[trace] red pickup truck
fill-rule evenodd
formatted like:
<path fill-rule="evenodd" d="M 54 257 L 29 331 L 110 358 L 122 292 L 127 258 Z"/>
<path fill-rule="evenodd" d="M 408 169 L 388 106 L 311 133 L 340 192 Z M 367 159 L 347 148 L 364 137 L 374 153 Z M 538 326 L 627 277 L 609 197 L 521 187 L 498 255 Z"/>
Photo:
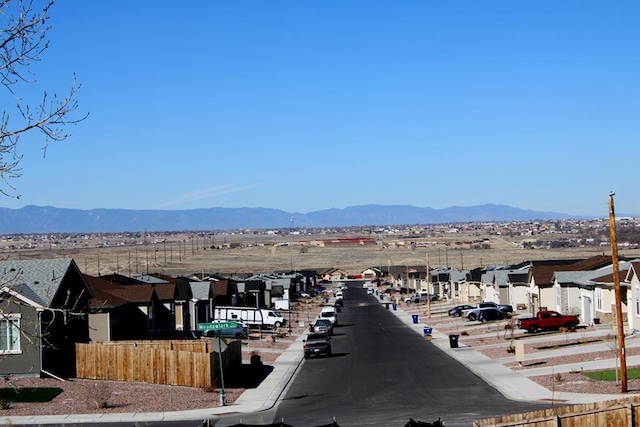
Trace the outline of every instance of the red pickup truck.
<path fill-rule="evenodd" d="M 564 315 L 554 311 L 539 311 L 535 317 L 521 318 L 518 319 L 518 328 L 527 330 L 530 333 L 535 333 L 541 330 L 559 329 L 561 327 L 566 327 L 571 330 L 575 329 L 579 322 L 578 316 L 572 315 Z"/>

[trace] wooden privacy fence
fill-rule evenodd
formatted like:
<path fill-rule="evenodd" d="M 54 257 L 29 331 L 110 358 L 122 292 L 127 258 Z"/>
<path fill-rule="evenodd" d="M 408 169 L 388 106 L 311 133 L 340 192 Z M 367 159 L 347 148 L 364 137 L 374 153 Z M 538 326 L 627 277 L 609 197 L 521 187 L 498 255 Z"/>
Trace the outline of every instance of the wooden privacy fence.
<path fill-rule="evenodd" d="M 205 388 L 216 387 L 219 376 L 219 360 L 210 340 L 201 340 L 197 341 L 124 341 L 80 343 L 76 344 L 76 378 L 143 382 Z M 241 342 L 232 340 L 222 354 L 223 369 L 225 374 L 241 365 Z"/>
<path fill-rule="evenodd" d="M 473 423 L 474 427 L 494 426 L 499 427 L 513 427 L 517 426 L 528 427 L 577 427 L 590 426 L 633 427 L 640 426 L 640 395 L 627 398 L 594 403 L 559 407 L 531 412 L 478 420 Z"/>

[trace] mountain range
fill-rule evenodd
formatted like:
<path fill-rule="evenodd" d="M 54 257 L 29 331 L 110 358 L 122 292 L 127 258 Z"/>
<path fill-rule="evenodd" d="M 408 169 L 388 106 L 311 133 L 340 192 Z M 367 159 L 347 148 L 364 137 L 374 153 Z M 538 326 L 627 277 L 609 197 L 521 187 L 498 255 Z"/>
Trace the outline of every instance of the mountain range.
<path fill-rule="evenodd" d="M 267 208 L 223 208 L 219 207 L 188 210 L 146 210 L 100 209 L 82 210 L 30 205 L 19 209 L 0 208 L 0 234 L 48 233 L 164 231 L 254 229 L 311 228 L 377 225 L 403 225 L 499 221 L 556 220 L 579 218 L 568 214 L 527 210 L 497 204 L 485 204 L 477 206 L 460 207 L 456 206 L 440 209 L 426 208 L 404 205 L 363 205 L 338 209 L 334 208 L 302 214 Z"/>

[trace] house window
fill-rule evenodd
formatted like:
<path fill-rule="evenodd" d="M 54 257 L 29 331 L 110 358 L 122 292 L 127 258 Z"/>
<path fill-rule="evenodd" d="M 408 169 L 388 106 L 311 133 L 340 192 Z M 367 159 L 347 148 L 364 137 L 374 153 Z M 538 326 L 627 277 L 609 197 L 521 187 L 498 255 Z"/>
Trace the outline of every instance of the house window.
<path fill-rule="evenodd" d="M 602 310 L 602 305 L 603 307 L 602 300 L 602 289 L 600 288 L 596 288 L 596 296 L 595 294 L 596 300 L 596 309 L 600 311 Z"/>
<path fill-rule="evenodd" d="M 20 348 L 20 315 L 3 315 L 0 319 L 0 354 L 15 353 L 19 353 L 21 349 Z"/>
<path fill-rule="evenodd" d="M 560 286 L 556 286 L 555 292 L 556 300 L 556 305 L 558 308 L 558 309 L 560 308 L 562 303 L 561 292 L 561 288 Z"/>
<path fill-rule="evenodd" d="M 636 287 L 635 290 L 635 305 L 636 315 L 640 315 L 640 288 Z"/>

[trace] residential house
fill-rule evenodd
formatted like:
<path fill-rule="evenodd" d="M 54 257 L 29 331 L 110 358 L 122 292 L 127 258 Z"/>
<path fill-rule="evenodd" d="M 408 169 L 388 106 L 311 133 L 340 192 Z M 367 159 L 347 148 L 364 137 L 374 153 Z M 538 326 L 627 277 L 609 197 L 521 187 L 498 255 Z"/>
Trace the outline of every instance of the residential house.
<path fill-rule="evenodd" d="M 484 294 L 481 279 L 486 269 L 481 268 L 477 268 L 466 272 L 464 280 L 461 277 L 458 281 L 458 287 L 457 294 L 454 293 L 454 299 L 458 300 L 459 302 L 471 304 L 482 301 Z"/>
<path fill-rule="evenodd" d="M 212 319 L 212 302 L 214 293 L 213 291 L 214 285 L 223 280 L 193 280 L 189 282 L 191 293 L 191 298 L 189 302 L 190 322 L 191 320 L 190 329 L 197 332 L 197 325 L 200 323 L 209 323 Z"/>
<path fill-rule="evenodd" d="M 557 260 L 542 262 L 537 261 L 532 264 L 529 276 L 529 291 L 528 310 L 533 312 L 558 306 L 554 277 L 554 272 L 565 271 L 588 271 L 597 269 L 610 264 L 612 260 L 610 256 L 600 255 L 581 260 Z"/>
<path fill-rule="evenodd" d="M 560 312 L 578 314 L 582 323 L 592 324 L 594 318 L 603 319 L 607 321 L 613 320 L 615 299 L 612 275 L 612 264 L 595 270 L 581 271 L 560 271 L 554 273 L 554 288 L 555 302 L 551 309 Z M 629 262 L 622 260 L 619 264 L 619 275 L 625 277 L 626 271 L 629 267 Z M 621 297 L 622 305 L 622 313 L 626 318 L 627 306 L 627 294 L 626 289 Z"/>
<path fill-rule="evenodd" d="M 159 306 L 159 302 L 152 286 L 141 283 L 125 285 L 113 282 L 102 277 L 84 275 L 86 281 L 92 290 L 93 296 L 90 302 L 90 313 L 88 317 L 91 341 L 108 341 L 149 339 L 150 331 L 154 331 L 153 316 L 149 317 L 149 313 L 154 313 L 154 306 Z"/>
<path fill-rule="evenodd" d="M 458 299 L 460 294 L 461 288 L 463 283 L 467 282 L 470 276 L 468 271 L 449 268 L 438 268 L 430 271 L 428 279 L 430 286 L 429 292 L 437 294 L 441 298 L 451 298 Z"/>
<path fill-rule="evenodd" d="M 89 303 L 92 293 L 73 259 L 54 259 L 0 261 L 0 271 L 2 275 L 0 307 L 0 352 L 2 356 L 0 371 L 1 375 L 75 377 L 76 368 L 75 355 L 75 343 L 89 341 L 88 319 Z"/>
<path fill-rule="evenodd" d="M 613 272 L 592 279 L 594 286 L 594 316 L 590 319 L 597 319 L 598 323 L 603 322 L 610 323 L 616 321 L 616 303 L 615 286 Z M 619 272 L 618 277 L 620 293 L 621 310 L 623 323 L 627 321 L 629 309 L 629 300 L 631 296 L 630 288 L 628 283 L 622 281 L 627 275 L 631 263 L 623 261 L 619 263 Z"/>
<path fill-rule="evenodd" d="M 627 312 L 628 326 L 631 331 L 636 331 L 640 330 L 640 262 L 636 261 L 630 262 L 630 264 L 626 274 L 621 280 L 628 284 L 629 290 L 627 297 L 628 297 L 628 310 Z"/>
<path fill-rule="evenodd" d="M 189 303 L 192 298 L 192 292 L 190 284 L 191 280 L 185 277 L 173 277 L 158 273 L 150 273 L 139 277 L 136 279 L 149 283 L 158 285 L 175 284 L 175 291 L 171 302 L 165 302 L 167 309 L 174 314 L 175 330 L 191 330 L 191 313 Z"/>
<path fill-rule="evenodd" d="M 374 280 L 382 277 L 383 273 L 381 269 L 382 268 L 373 267 L 366 269 L 361 273 L 363 279 L 372 280 Z"/>
<path fill-rule="evenodd" d="M 176 322 L 176 300 L 178 297 L 176 282 L 167 280 L 166 277 L 161 277 L 157 274 L 143 274 L 134 278 L 152 286 L 160 305 L 152 305 L 153 311 L 149 313 L 152 320 L 152 333 L 151 337 L 156 337 L 159 330 L 178 330 L 177 325 L 179 321 L 183 329 L 185 324 L 183 318 Z M 182 317 L 182 309 L 179 316 Z M 189 325 L 188 321 L 185 325 Z"/>
<path fill-rule="evenodd" d="M 330 269 L 320 270 L 317 272 L 317 276 L 318 280 L 322 280 L 337 281 L 342 280 L 348 278 L 348 273 L 344 270 L 337 268 L 328 268 Z"/>

